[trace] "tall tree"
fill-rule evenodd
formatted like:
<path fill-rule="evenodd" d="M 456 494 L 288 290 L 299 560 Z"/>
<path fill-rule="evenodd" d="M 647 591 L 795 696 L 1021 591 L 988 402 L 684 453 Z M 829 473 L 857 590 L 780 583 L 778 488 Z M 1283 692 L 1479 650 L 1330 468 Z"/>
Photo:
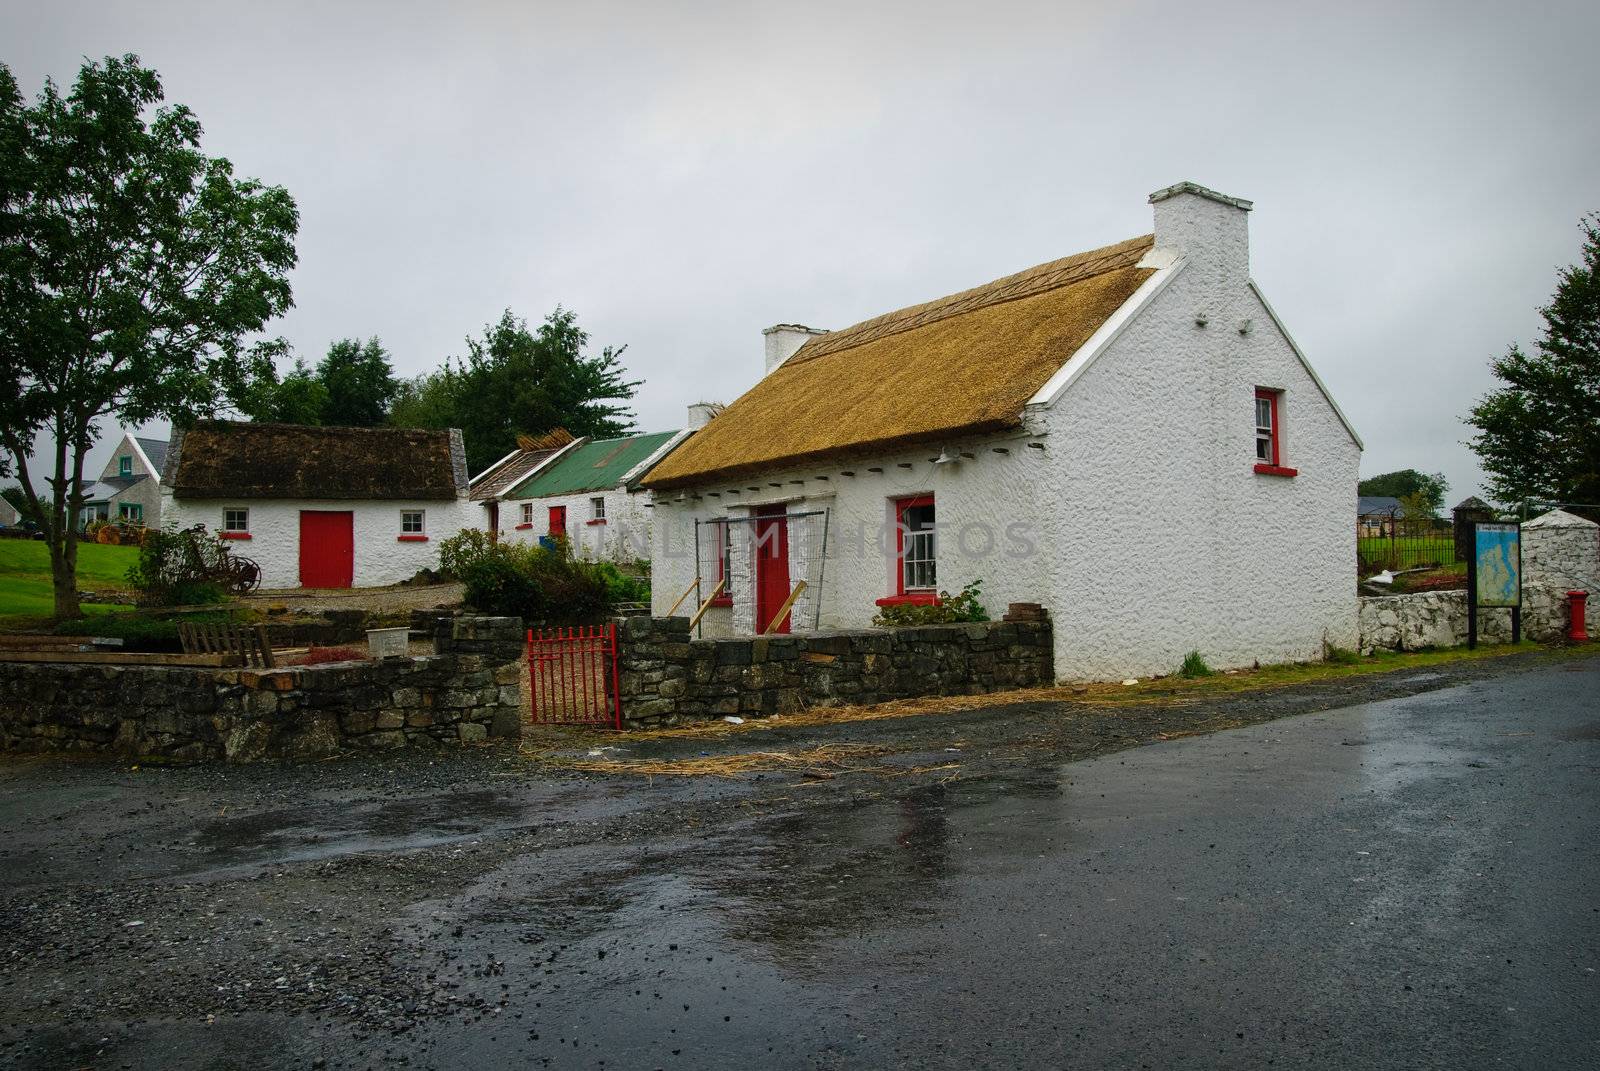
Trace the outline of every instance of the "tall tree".
<path fill-rule="evenodd" d="M 295 262 L 296 206 L 286 190 L 235 177 L 229 162 L 200 152 L 201 124 L 185 106 L 166 106 L 159 76 L 131 55 L 84 63 L 68 95 L 47 80 L 35 103 L 25 104 L 10 70 L 0 64 L 0 442 L 30 504 L 45 518 L 57 616 L 79 617 L 74 521 L 82 503 L 84 461 L 103 417 L 136 425 L 158 417 L 183 422 L 248 394 L 283 349 L 281 340 L 251 345 L 247 340 L 293 303 L 288 275 Z M 49 475 L 38 487 L 26 465 L 42 432 L 54 438 Z"/>
<path fill-rule="evenodd" d="M 1412 468 L 1379 475 L 1360 481 L 1358 485 L 1358 494 L 1366 496 L 1384 496 L 1410 500 L 1410 509 L 1422 509 L 1425 516 L 1435 516 L 1443 507 L 1448 488 L 1448 484 L 1443 474 L 1424 474 Z"/>
<path fill-rule="evenodd" d="M 365 427 L 382 425 L 386 422 L 397 391 L 397 386 L 387 352 L 378 338 L 374 337 L 363 343 L 357 339 L 345 339 L 333 343 L 317 369 L 317 378 L 328 397 L 321 415 L 321 424 Z"/>
<path fill-rule="evenodd" d="M 1525 499 L 1600 504 L 1600 212 L 1582 220 L 1581 264 L 1561 269 L 1551 303 L 1539 310 L 1546 326 L 1534 352 L 1528 353 L 1514 345 L 1490 366 L 1494 375 L 1504 385 L 1488 393 L 1471 411 L 1465 421 L 1479 432 L 1469 443 L 1489 476 L 1490 494 L 1506 505 Z"/>
<path fill-rule="evenodd" d="M 628 380 L 620 358 L 626 347 L 604 349 L 598 356 L 585 355 L 589 335 L 578 327 L 575 314 L 558 306 L 534 332 L 507 309 L 499 321 L 486 327 L 481 338 L 468 338 L 466 357 L 447 361 L 441 370 L 405 383 L 390 416 L 392 424 L 433 427 L 453 426 L 463 429 L 470 469 L 476 473 L 515 448 L 518 433 L 538 435 L 560 426 L 578 436 L 611 437 L 633 430 L 633 411 L 625 403 L 632 399 L 640 381 Z"/>
<path fill-rule="evenodd" d="M 328 391 L 315 371 L 297 358 L 293 369 L 276 382 L 263 382 L 253 394 L 241 407 L 253 420 L 291 424 L 318 425 L 324 423 L 323 415 L 328 407 Z"/>

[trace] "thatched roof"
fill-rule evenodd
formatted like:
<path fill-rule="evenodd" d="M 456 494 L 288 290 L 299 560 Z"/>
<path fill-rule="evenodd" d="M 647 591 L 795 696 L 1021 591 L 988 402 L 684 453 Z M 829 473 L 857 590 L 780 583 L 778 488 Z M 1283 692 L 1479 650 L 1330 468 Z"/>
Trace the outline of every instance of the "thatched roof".
<path fill-rule="evenodd" d="M 776 464 L 797 464 L 1016 427 L 1025 404 L 1154 271 L 1135 266 L 1154 243 L 1149 235 L 1045 264 L 995 282 L 809 339 L 796 353 L 653 468 L 642 482 L 647 487 L 668 488 L 716 478 L 736 478 Z"/>
<path fill-rule="evenodd" d="M 167 480 L 178 498 L 377 500 L 447 500 L 467 492 L 464 451 L 459 430 L 324 427 L 203 420 L 185 431 L 176 432 L 170 448 Z"/>
<path fill-rule="evenodd" d="M 537 438 L 524 435 L 517 436 L 518 449 L 495 463 L 472 479 L 470 497 L 476 501 L 496 501 L 508 490 L 537 471 L 564 447 L 572 443 L 575 438 L 563 428 L 558 428 Z"/>

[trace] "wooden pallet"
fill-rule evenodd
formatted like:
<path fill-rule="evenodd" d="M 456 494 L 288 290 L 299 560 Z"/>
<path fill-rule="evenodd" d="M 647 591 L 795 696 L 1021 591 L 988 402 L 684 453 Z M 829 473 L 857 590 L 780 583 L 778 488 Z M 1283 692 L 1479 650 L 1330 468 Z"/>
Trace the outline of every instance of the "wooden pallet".
<path fill-rule="evenodd" d="M 179 622 L 179 635 L 185 655 L 223 655 L 238 659 L 230 664 L 268 668 L 276 667 L 266 625 L 243 626 L 210 622 Z"/>

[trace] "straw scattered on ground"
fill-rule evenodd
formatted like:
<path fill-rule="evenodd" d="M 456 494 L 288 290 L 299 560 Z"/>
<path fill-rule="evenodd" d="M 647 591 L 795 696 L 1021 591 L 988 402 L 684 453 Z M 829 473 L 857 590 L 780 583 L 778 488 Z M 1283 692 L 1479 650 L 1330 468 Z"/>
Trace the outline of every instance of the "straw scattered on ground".
<path fill-rule="evenodd" d="M 568 759 L 546 756 L 543 761 L 574 770 L 599 773 L 657 776 L 713 776 L 732 777 L 759 771 L 788 770 L 821 775 L 827 780 L 841 772 L 863 772 L 882 769 L 882 765 L 872 760 L 890 749 L 879 744 L 846 744 L 825 745 L 791 751 L 758 751 L 734 754 L 677 759 Z"/>

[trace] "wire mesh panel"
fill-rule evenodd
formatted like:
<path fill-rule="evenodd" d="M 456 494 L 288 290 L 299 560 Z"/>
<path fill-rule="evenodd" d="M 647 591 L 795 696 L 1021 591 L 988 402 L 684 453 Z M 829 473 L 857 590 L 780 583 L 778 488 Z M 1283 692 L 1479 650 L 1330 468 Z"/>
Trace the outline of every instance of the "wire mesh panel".
<path fill-rule="evenodd" d="M 619 687 L 615 622 L 606 625 L 530 631 L 528 638 L 533 720 L 542 723 L 621 727 L 621 701 Z"/>

